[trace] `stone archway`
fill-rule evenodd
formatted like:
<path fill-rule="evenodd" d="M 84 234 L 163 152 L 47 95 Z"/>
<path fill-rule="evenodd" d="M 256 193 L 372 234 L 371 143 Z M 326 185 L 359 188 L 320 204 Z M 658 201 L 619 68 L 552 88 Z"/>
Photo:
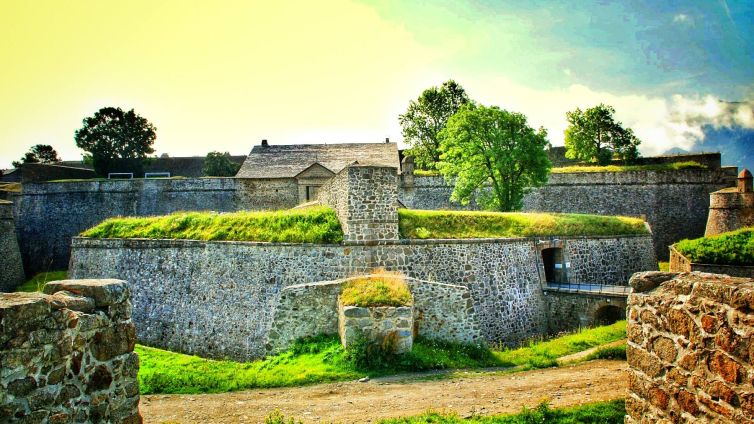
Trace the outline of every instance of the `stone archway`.
<path fill-rule="evenodd" d="M 597 326 L 608 325 L 612 324 L 620 320 L 625 319 L 625 309 L 613 304 L 604 304 L 596 309 L 593 315 L 593 325 Z"/>

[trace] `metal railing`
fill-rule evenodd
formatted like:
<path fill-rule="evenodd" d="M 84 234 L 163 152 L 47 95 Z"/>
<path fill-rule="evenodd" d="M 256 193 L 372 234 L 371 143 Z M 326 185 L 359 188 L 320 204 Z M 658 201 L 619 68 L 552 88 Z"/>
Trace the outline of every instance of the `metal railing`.
<path fill-rule="evenodd" d="M 632 292 L 632 288 L 628 286 L 581 283 L 554 283 L 548 282 L 544 288 L 546 291 L 573 293 L 596 294 L 601 294 L 621 296 L 626 296 Z"/>

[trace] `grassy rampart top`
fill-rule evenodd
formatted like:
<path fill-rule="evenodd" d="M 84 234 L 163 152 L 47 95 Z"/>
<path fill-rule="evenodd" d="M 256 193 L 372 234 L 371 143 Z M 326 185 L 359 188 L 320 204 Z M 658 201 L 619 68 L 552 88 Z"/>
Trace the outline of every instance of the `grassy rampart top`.
<path fill-rule="evenodd" d="M 340 296 L 341 302 L 347 306 L 371 307 L 388 306 L 396 307 L 403 306 L 409 306 L 412 302 L 412 297 L 404 278 L 399 274 L 382 271 L 377 271 L 375 274 L 351 280 L 346 283 Z"/>
<path fill-rule="evenodd" d="M 639 165 L 607 165 L 603 166 L 588 164 L 582 164 L 569 166 L 553 167 L 550 172 L 555 174 L 566 173 L 596 173 L 619 172 L 644 171 L 673 171 L 689 169 L 708 169 L 708 167 L 695 161 L 686 161 L 684 162 L 679 162 L 663 164 Z M 440 176 L 439 171 L 416 169 L 413 175 L 420 176 Z"/>
<path fill-rule="evenodd" d="M 510 213 L 467 211 L 432 211 L 399 209 L 399 230 L 402 238 L 417 239 L 451 239 L 553 236 L 592 236 L 649 234 L 644 222 L 640 218 L 579 214 L 531 213 Z"/>
<path fill-rule="evenodd" d="M 723 265 L 737 265 L 754 266 L 754 227 L 751 227 L 710 237 L 706 237 L 690 240 L 686 239 L 679 242 L 674 245 L 675 249 L 694 263 L 703 263 Z"/>
<path fill-rule="evenodd" d="M 182 212 L 156 217 L 121 217 L 108 219 L 81 234 L 85 237 L 99 238 L 191 239 L 196 240 L 279 242 L 304 243 L 339 243 L 343 238 L 342 229 L 335 213 L 332 209 L 324 207 L 315 207 L 303 209 L 279 211 L 222 213 L 208 212 Z"/>

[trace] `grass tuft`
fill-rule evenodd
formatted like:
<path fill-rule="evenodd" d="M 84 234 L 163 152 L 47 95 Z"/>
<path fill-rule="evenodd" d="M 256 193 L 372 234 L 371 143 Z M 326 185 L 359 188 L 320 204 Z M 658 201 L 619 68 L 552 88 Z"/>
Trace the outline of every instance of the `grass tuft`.
<path fill-rule="evenodd" d="M 687 169 L 707 169 L 707 166 L 694 161 L 679 162 L 666 164 L 644 165 L 608 165 L 604 166 L 592 165 L 580 165 L 552 168 L 550 173 L 589 173 L 612 172 L 648 171 L 671 171 Z"/>
<path fill-rule="evenodd" d="M 197 240 L 314 243 L 337 243 L 343 240 L 342 230 L 335 212 L 331 209 L 323 206 L 303 209 L 278 211 L 221 213 L 209 212 L 182 212 L 156 217 L 122 217 L 108 219 L 81 234 L 85 237 L 100 238 L 192 239 Z"/>
<path fill-rule="evenodd" d="M 351 280 L 346 283 L 340 296 L 340 299 L 343 304 L 349 306 L 369 307 L 390 306 L 397 307 L 410 305 L 412 302 L 412 296 L 402 274 L 380 270 L 374 274 L 367 277 Z"/>
<path fill-rule="evenodd" d="M 531 213 L 511 213 L 468 211 L 434 211 L 399 209 L 399 230 L 402 238 L 415 239 L 434 238 L 439 239 L 492 238 L 548 236 L 585 236 L 647 234 L 648 232 L 643 220 L 631 217 L 578 214 Z"/>
<path fill-rule="evenodd" d="M 626 351 L 626 344 L 624 343 L 617 346 L 607 346 L 601 347 L 596 350 L 587 356 L 586 360 L 606 359 L 613 360 L 627 360 Z"/>
<path fill-rule="evenodd" d="M 691 240 L 685 239 L 675 244 L 676 250 L 695 263 L 703 263 L 723 265 L 754 265 L 754 227 L 750 228 L 746 228 L 709 237 L 704 237 Z"/>
<path fill-rule="evenodd" d="M 61 271 L 52 271 L 39 273 L 16 288 L 16 292 L 41 292 L 45 284 L 50 281 L 64 280 L 67 279 L 67 271 L 63 270 Z"/>

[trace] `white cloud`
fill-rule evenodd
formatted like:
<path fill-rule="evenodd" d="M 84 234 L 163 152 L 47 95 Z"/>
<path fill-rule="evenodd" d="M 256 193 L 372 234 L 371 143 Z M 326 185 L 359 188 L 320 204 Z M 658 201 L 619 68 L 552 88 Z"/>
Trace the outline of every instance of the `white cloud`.
<path fill-rule="evenodd" d="M 692 25 L 694 24 L 694 20 L 691 16 L 681 13 L 682 14 L 678 14 L 673 17 L 673 23 Z"/>

